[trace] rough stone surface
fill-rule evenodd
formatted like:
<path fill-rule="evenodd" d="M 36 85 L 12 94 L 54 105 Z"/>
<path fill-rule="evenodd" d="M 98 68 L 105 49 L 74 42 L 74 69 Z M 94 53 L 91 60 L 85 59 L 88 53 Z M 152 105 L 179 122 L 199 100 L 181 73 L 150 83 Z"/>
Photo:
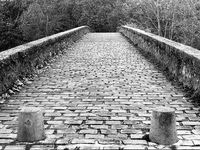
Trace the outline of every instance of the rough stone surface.
<path fill-rule="evenodd" d="M 195 148 L 199 148 L 200 127 L 199 120 L 199 108 L 192 104 L 190 100 L 184 97 L 180 87 L 173 86 L 160 71 L 156 70 L 152 64 L 147 61 L 139 53 L 123 36 L 118 33 L 92 33 L 84 36 L 84 38 L 77 43 L 62 56 L 53 63 L 51 68 L 47 71 L 42 73 L 29 84 L 25 85 L 18 94 L 11 96 L 7 104 L 1 105 L 0 114 L 0 129 L 5 136 L 0 138 L 0 146 L 12 145 L 26 145 L 26 150 L 31 149 L 57 149 L 64 150 L 64 148 L 73 149 L 80 147 L 80 149 L 129 149 L 133 148 L 142 149 L 165 149 L 165 146 L 156 144 L 148 141 L 148 136 L 143 136 L 149 133 L 151 112 L 155 107 L 164 106 L 174 108 L 176 112 L 177 122 L 177 127 L 179 142 L 174 144 L 177 149 L 186 148 L 190 149 Z M 13 134 L 16 135 L 19 112 L 23 106 L 32 107 L 37 107 L 44 110 L 44 126 L 47 137 L 45 140 L 34 143 L 21 143 L 16 141 L 16 136 L 8 136 Z"/>
<path fill-rule="evenodd" d="M 39 141 L 45 139 L 46 136 L 45 135 L 44 126 L 43 113 L 41 110 L 36 107 L 24 107 L 20 112 L 18 120 L 17 138 L 18 141 L 23 142 L 32 142 Z"/>
<path fill-rule="evenodd" d="M 1 68 L 0 75 L 0 95 L 6 93 L 10 88 L 9 93 L 14 93 L 14 89 L 10 89 L 16 82 L 19 79 L 32 75 L 33 73 L 37 73 L 37 69 L 38 69 L 44 66 L 51 57 L 63 52 L 63 50 L 67 48 L 75 41 L 79 39 L 85 34 L 89 32 L 90 28 L 86 26 L 82 26 L 82 27 L 75 28 L 67 31 L 56 34 L 36 40 L 10 49 L 2 52 L 0 54 L 0 70 Z"/>
<path fill-rule="evenodd" d="M 140 50 L 146 54 L 147 55 L 152 57 L 156 60 L 161 64 L 162 64 L 163 70 L 167 70 L 170 74 L 175 80 L 180 82 L 183 86 L 190 90 L 190 94 L 199 104 L 200 88 L 200 81 L 199 83 L 200 75 L 199 71 L 200 69 L 200 65 L 199 67 L 200 59 L 200 51 L 196 49 L 186 45 L 172 41 L 163 37 L 158 36 L 151 33 L 146 32 L 139 29 L 133 28 L 126 26 L 124 26 L 119 29 L 120 32 L 136 45 L 140 48 Z"/>
<path fill-rule="evenodd" d="M 151 141 L 156 143 L 159 144 L 167 145 L 171 145 L 177 142 L 178 142 L 176 126 L 176 121 L 175 110 L 171 108 L 165 107 L 158 107 L 153 110 L 151 120 L 150 132 L 149 137 Z"/>

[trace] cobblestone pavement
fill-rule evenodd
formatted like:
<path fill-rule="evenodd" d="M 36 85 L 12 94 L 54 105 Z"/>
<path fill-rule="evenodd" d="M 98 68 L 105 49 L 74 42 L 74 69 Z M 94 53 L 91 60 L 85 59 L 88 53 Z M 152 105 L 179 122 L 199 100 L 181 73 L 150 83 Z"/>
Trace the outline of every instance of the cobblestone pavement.
<path fill-rule="evenodd" d="M 174 86 L 166 79 L 162 73 L 155 69 L 153 65 L 145 60 L 133 46 L 122 36 L 118 33 L 90 33 L 77 43 L 55 62 L 49 70 L 39 75 L 32 83 L 25 86 L 19 93 L 12 96 L 8 104 L 1 106 L 0 117 L 0 149 L 9 150 L 33 150 L 46 149 L 44 150 L 57 149 L 59 150 L 80 148 L 80 150 L 99 149 L 121 149 L 125 150 L 130 149 L 170 149 L 169 146 L 157 145 L 154 143 L 146 141 L 143 136 L 149 133 L 150 120 L 152 109 L 158 106 L 168 106 L 176 109 L 177 129 L 179 140 L 172 149 L 200 149 L 200 125 L 199 108 L 194 106 L 189 99 L 185 98 L 179 88 Z M 25 143 L 16 141 L 18 113 L 23 106 L 38 107 L 44 110 L 46 139 L 35 143 Z"/>

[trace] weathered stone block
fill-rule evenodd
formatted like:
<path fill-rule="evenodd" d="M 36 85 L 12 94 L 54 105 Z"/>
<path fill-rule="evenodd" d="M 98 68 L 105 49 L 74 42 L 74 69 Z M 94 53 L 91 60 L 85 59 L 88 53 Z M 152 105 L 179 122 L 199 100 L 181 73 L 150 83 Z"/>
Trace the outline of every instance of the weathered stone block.
<path fill-rule="evenodd" d="M 171 108 L 165 107 L 159 107 L 155 109 L 154 108 L 152 115 L 150 130 L 150 134 L 149 136 L 151 141 L 162 145 L 170 145 L 175 143 L 178 141 L 177 134 L 176 125 L 175 110 Z"/>
<path fill-rule="evenodd" d="M 17 140 L 21 142 L 34 142 L 45 139 L 46 135 L 45 137 L 44 127 L 43 114 L 41 110 L 37 108 L 31 107 L 26 107 L 22 109 L 19 116 L 18 131 L 17 136 Z"/>

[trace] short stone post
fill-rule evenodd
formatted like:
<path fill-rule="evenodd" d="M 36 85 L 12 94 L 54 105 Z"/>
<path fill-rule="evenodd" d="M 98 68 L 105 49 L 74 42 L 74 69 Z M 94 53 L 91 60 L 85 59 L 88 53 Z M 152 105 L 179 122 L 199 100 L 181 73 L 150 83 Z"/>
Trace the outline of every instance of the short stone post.
<path fill-rule="evenodd" d="M 171 108 L 167 107 L 159 107 L 155 109 L 154 108 L 152 115 L 150 130 L 150 134 L 149 137 L 151 141 L 157 143 L 157 144 L 166 145 L 170 145 L 175 143 L 178 141 L 177 134 L 176 125 L 175 110 Z"/>
<path fill-rule="evenodd" d="M 20 112 L 18 121 L 18 125 L 17 140 L 21 142 L 33 142 L 45 139 L 44 124 L 43 118 L 43 114 L 41 110 L 37 108 L 33 107 L 24 107 Z"/>

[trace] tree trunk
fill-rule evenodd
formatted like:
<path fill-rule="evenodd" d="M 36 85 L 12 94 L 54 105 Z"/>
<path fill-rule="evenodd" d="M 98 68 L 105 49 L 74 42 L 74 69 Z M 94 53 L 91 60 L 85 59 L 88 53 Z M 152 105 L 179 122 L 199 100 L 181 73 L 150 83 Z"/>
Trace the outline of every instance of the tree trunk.
<path fill-rule="evenodd" d="M 174 24 L 175 20 L 175 10 L 176 6 L 175 5 L 174 7 L 175 3 L 174 4 L 172 0 L 172 5 L 173 9 L 172 12 L 173 10 L 172 14 L 173 12 L 172 23 L 171 28 L 170 35 L 169 39 L 173 40 Z"/>
<path fill-rule="evenodd" d="M 47 13 L 46 20 L 46 33 L 45 33 L 47 37 L 49 34 L 49 28 L 48 30 L 49 26 L 49 17 Z"/>
<path fill-rule="evenodd" d="M 158 35 L 161 36 L 161 30 L 160 17 L 159 3 L 159 0 L 156 0 L 156 9 L 157 15 L 158 29 Z"/>

